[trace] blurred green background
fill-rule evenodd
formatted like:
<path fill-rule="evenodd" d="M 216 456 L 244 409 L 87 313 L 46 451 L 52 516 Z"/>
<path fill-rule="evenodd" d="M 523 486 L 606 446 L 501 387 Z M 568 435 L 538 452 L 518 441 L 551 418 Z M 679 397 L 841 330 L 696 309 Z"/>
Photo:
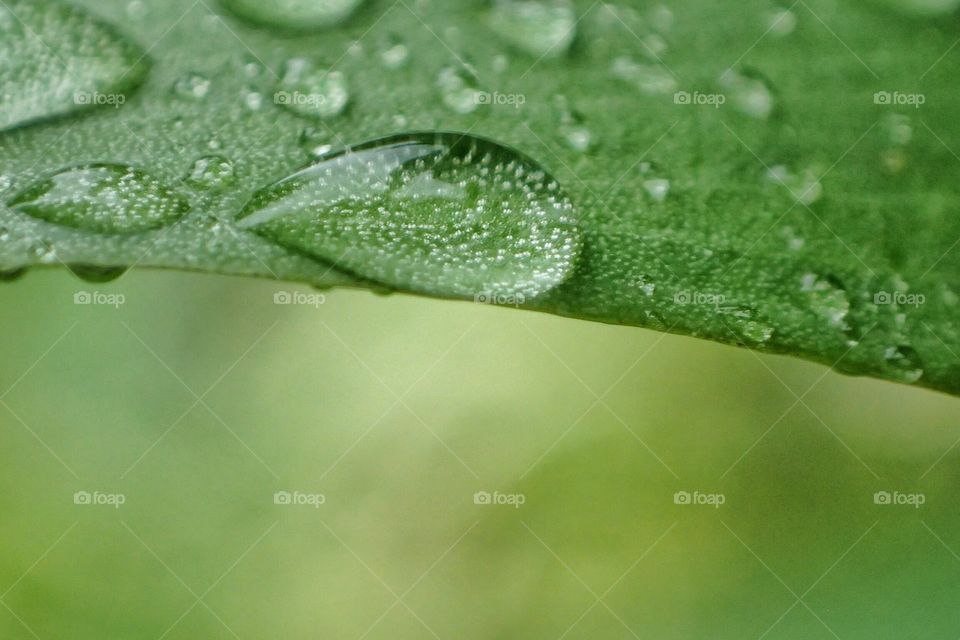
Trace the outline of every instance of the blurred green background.
<path fill-rule="evenodd" d="M 836 375 L 817 365 L 633 328 L 614 327 L 486 306 L 346 291 L 320 293 L 270 282 L 159 272 L 134 272 L 111 284 L 92 284 L 49 270 L 0 287 L 0 438 L 0 639 L 314 638 L 955 638 L 960 635 L 960 513 L 957 509 L 960 400 L 903 386 Z M 923 506 L 875 504 L 874 493 L 923 494 Z M 76 492 L 88 492 L 93 502 L 122 494 L 123 505 L 74 504 Z M 481 490 L 497 496 L 523 505 L 474 503 Z M 275 294 L 286 292 L 316 304 L 275 304 Z M 277 491 L 298 492 L 292 499 L 324 504 L 276 504 Z M 104 304 L 109 294 L 125 296 L 118 308 Z M 76 294 L 89 294 L 95 304 L 75 304 Z"/>

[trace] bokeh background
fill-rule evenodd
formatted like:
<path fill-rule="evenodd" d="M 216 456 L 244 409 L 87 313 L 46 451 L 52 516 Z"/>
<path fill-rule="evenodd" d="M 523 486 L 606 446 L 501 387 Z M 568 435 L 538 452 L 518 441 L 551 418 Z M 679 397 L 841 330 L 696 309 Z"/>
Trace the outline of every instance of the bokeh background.
<path fill-rule="evenodd" d="M 0 639 L 514 638 L 955 638 L 960 636 L 960 513 L 957 509 L 960 400 L 904 386 L 840 376 L 819 365 L 633 328 L 615 327 L 481 305 L 347 291 L 321 293 L 276 283 L 189 274 L 136 271 L 111 284 L 88 284 L 60 270 L 35 272 L 0 288 Z M 923 505 L 875 504 L 875 492 L 922 495 Z M 74 503 L 79 492 L 120 497 L 123 505 Z M 514 504 L 475 504 L 475 493 L 485 491 Z M 280 491 L 301 492 L 292 499 L 323 504 L 276 504 Z M 295 294 L 296 304 L 275 304 L 277 294 Z M 75 304 L 79 292 L 95 304 Z"/>

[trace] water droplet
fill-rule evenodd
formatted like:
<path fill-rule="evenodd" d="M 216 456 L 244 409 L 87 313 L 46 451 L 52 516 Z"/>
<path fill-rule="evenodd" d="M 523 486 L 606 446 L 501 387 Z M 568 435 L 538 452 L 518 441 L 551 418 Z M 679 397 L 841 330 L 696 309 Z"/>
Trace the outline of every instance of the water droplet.
<path fill-rule="evenodd" d="M 570 0 L 496 0 L 488 20 L 491 28 L 513 46 L 539 59 L 554 58 L 562 56 L 568 51 L 576 33 L 577 18 Z"/>
<path fill-rule="evenodd" d="M 647 19 L 653 28 L 663 33 L 667 32 L 672 28 L 674 21 L 674 13 L 670 8 L 664 5 L 656 5 L 647 12 Z"/>
<path fill-rule="evenodd" d="M 719 313 L 724 316 L 726 325 L 739 339 L 749 344 L 760 344 L 769 341 L 775 331 L 773 327 L 757 319 L 755 310 L 751 308 L 742 306 L 718 307 Z"/>
<path fill-rule="evenodd" d="M 767 32 L 771 35 L 777 37 L 783 37 L 787 36 L 793 32 L 797 25 L 797 17 L 795 13 L 787 8 L 780 7 L 767 11 L 766 18 Z"/>
<path fill-rule="evenodd" d="M 725 93 L 729 103 L 736 109 L 747 116 L 762 120 L 768 119 L 775 107 L 775 97 L 770 83 L 758 72 L 748 69 L 737 70 L 729 69 L 719 76 L 718 84 Z"/>
<path fill-rule="evenodd" d="M 509 58 L 505 55 L 502 54 L 498 54 L 493 57 L 491 66 L 495 73 L 500 74 L 504 72 L 509 68 L 510 62 Z"/>
<path fill-rule="evenodd" d="M 591 147 L 593 140 L 592 132 L 585 126 L 582 114 L 571 108 L 565 96 L 557 95 L 554 101 L 560 123 L 558 127 L 558 132 L 567 146 L 576 151 L 585 152 Z"/>
<path fill-rule="evenodd" d="M 677 88 L 677 80 L 664 66 L 657 64 L 640 63 L 627 57 L 617 57 L 613 62 L 612 71 L 616 76 L 634 86 L 644 93 L 653 95 L 673 93 Z"/>
<path fill-rule="evenodd" d="M 34 259 L 42 263 L 47 264 L 55 262 L 57 258 L 55 247 L 49 242 L 44 240 L 40 240 L 33 243 L 28 250 L 29 255 Z"/>
<path fill-rule="evenodd" d="M 900 380 L 909 383 L 913 383 L 919 380 L 923 375 L 924 371 L 922 363 L 918 354 L 912 347 L 905 345 L 899 345 L 887 348 L 884 352 L 884 358 Z"/>
<path fill-rule="evenodd" d="M 486 293 L 533 297 L 559 284 L 570 274 L 582 244 L 573 206 L 554 179 L 532 160 L 494 142 L 462 134 L 426 133 L 394 136 L 358 145 L 336 153 L 256 193 L 240 215 L 239 225 L 364 277 L 395 288 L 437 295 L 470 297 Z"/>
<path fill-rule="evenodd" d="M 665 202 L 671 186 L 669 179 L 657 178 L 644 180 L 643 184 L 644 188 L 650 197 L 657 202 Z"/>
<path fill-rule="evenodd" d="M 799 251 L 805 247 L 805 239 L 796 233 L 791 226 L 782 227 L 781 234 L 786 241 L 788 249 L 792 251 Z"/>
<path fill-rule="evenodd" d="M 11 187 L 12 181 L 10 178 L 4 175 L 0 175 L 0 194 L 1 194 Z"/>
<path fill-rule="evenodd" d="M 236 178 L 233 163 L 226 157 L 219 155 L 208 155 L 196 160 L 186 180 L 191 185 L 204 189 L 215 191 L 220 191 L 234 184 Z"/>
<path fill-rule="evenodd" d="M 911 118 L 909 116 L 901 114 L 888 114 L 882 121 L 881 128 L 889 144 L 901 146 L 909 144 L 913 136 L 913 130 Z"/>
<path fill-rule="evenodd" d="M 127 267 L 102 266 L 83 264 L 71 264 L 69 267 L 70 271 L 79 278 L 87 282 L 94 283 L 105 283 L 113 281 L 119 278 L 127 271 Z"/>
<path fill-rule="evenodd" d="M 189 73 L 175 81 L 173 88 L 175 94 L 180 97 L 191 100 L 202 100 L 207 96 L 211 87 L 211 82 L 209 78 L 197 73 Z"/>
<path fill-rule="evenodd" d="M 806 294 L 812 310 L 818 315 L 826 319 L 830 326 L 848 330 L 845 320 L 850 310 L 850 303 L 844 286 L 838 279 L 832 276 L 820 276 L 814 273 L 806 273 L 801 280 L 801 291 Z"/>
<path fill-rule="evenodd" d="M 9 201 L 7 205 L 18 211 L 49 222 L 101 233 L 133 233 L 155 229 L 173 223 L 190 209 L 187 202 L 153 176 L 130 166 L 103 163 L 83 165 L 66 169 L 34 183 Z"/>
<path fill-rule="evenodd" d="M 100 105 L 119 106 L 146 76 L 150 65 L 144 51 L 109 25 L 93 17 L 81 9 L 63 3 L 41 2 L 34 0 L 4 0 L 5 17 L 0 24 L 7 24 L 0 36 L 0 92 L 3 107 L 0 111 L 0 130 L 6 129 Z"/>
<path fill-rule="evenodd" d="M 11 235 L 9 229 L 5 227 L 0 227 L 0 241 L 5 241 L 9 240 Z"/>
<path fill-rule="evenodd" d="M 476 72 L 470 66 L 457 64 L 445 67 L 440 72 L 437 79 L 437 85 L 441 92 L 443 103 L 452 110 L 460 114 L 468 114 L 474 112 L 480 104 L 480 94 Z"/>
<path fill-rule="evenodd" d="M 390 36 L 383 45 L 380 52 L 380 59 L 387 68 L 392 69 L 396 69 L 405 65 L 409 58 L 409 49 L 397 36 Z"/>
<path fill-rule="evenodd" d="M 241 18 L 258 25 L 299 32 L 320 30 L 339 24 L 352 14 L 362 4 L 364 0 L 221 0 L 224 6 Z"/>
<path fill-rule="evenodd" d="M 141 20 L 147 15 L 147 8 L 145 4 L 142 0 L 131 0 L 126 7 L 126 14 L 132 19 L 137 20 Z"/>
<path fill-rule="evenodd" d="M 811 205 L 820 199 L 823 193 L 823 188 L 816 173 L 813 169 L 806 169 L 799 174 L 794 174 L 784 165 L 776 165 L 767 171 L 767 178 L 771 181 L 785 187 L 798 202 L 807 206 Z"/>
<path fill-rule="evenodd" d="M 241 94 L 245 106 L 252 111 L 257 111 L 262 108 L 264 100 L 263 94 L 256 90 L 250 87 L 244 87 Z"/>
<path fill-rule="evenodd" d="M 349 101 L 349 90 L 346 77 L 342 72 L 318 68 L 308 60 L 301 58 L 295 58 L 287 61 L 283 75 L 278 84 L 274 99 L 278 105 L 301 116 L 319 119 L 328 119 L 339 115 L 344 112 Z"/>

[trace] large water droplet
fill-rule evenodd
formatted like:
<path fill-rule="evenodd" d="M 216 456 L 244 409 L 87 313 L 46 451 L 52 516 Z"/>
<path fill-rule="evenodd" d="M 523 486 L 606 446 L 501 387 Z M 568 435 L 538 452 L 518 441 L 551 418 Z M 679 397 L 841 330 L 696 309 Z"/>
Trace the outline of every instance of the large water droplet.
<path fill-rule="evenodd" d="M 0 18 L 0 96 L 2 100 L 0 111 L 0 130 L 100 105 L 118 106 L 126 102 L 127 95 L 145 79 L 149 66 L 145 52 L 110 26 L 77 8 L 44 0 L 5 0 L 2 6 L 6 19 Z"/>
<path fill-rule="evenodd" d="M 485 294 L 533 297 L 561 283 L 573 269 L 582 241 L 573 206 L 554 179 L 530 159 L 492 141 L 454 133 L 425 133 L 394 136 L 365 143 L 331 155 L 256 193 L 240 215 L 239 225 L 362 276 L 399 289 L 446 296 L 469 297 Z"/>
<path fill-rule="evenodd" d="M 577 19 L 570 0 L 495 0 L 489 20 L 492 29 L 514 46 L 539 59 L 560 57 L 566 53 L 575 37 Z"/>
<path fill-rule="evenodd" d="M 293 31 L 313 31 L 337 25 L 346 19 L 362 4 L 364 0 L 221 0 L 224 6 L 241 18 L 259 25 Z"/>
<path fill-rule="evenodd" d="M 769 81 L 759 73 L 748 69 L 739 70 L 729 69 L 719 76 L 718 83 L 726 95 L 729 103 L 740 112 L 757 119 L 765 120 L 771 115 L 775 106 L 775 97 Z"/>
<path fill-rule="evenodd" d="M 277 104 L 301 116 L 322 119 L 331 118 L 341 114 L 345 109 L 349 101 L 349 90 L 346 78 L 342 72 L 318 68 L 309 61 L 302 58 L 294 58 L 287 62 L 283 75 L 278 84 L 274 99 Z"/>
<path fill-rule="evenodd" d="M 153 176 L 130 166 L 104 163 L 84 165 L 66 169 L 34 183 L 8 201 L 7 205 L 18 211 L 49 222 L 101 233 L 133 233 L 155 229 L 172 223 L 189 211 L 189 204 L 184 199 Z"/>
<path fill-rule="evenodd" d="M 84 264 L 71 264 L 69 267 L 70 271 L 79 278 L 87 282 L 94 283 L 104 283 L 113 281 L 119 278 L 127 271 L 126 267 L 101 266 Z"/>

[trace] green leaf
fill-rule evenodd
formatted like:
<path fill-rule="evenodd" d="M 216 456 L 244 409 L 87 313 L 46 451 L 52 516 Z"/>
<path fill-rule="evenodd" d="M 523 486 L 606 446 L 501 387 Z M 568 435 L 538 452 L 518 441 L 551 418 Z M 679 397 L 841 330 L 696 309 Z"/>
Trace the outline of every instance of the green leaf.
<path fill-rule="evenodd" d="M 101 279 L 127 267 L 179 268 L 300 281 L 320 287 L 357 286 L 504 302 L 579 318 L 642 326 L 814 359 L 849 373 L 874 376 L 960 394 L 960 330 L 957 326 L 960 216 L 958 96 L 952 71 L 960 58 L 955 2 L 802 0 L 788 8 L 767 2 L 625 3 L 427 2 L 374 0 L 330 4 L 286 0 L 287 18 L 262 14 L 263 3 L 174 0 L 88 0 L 72 2 L 10 0 L 0 16 L 0 86 L 3 96 L 0 144 L 0 271 L 11 273 L 36 265 L 70 265 L 82 275 Z M 417 131 L 456 131 L 487 141 L 532 179 L 559 185 L 555 202 L 571 203 L 575 232 L 560 217 L 555 231 L 574 244 L 536 244 L 527 255 L 513 232 L 524 229 L 524 207 L 491 207 L 472 221 L 429 217 L 435 199 L 450 196 L 419 184 L 401 224 L 377 226 L 370 209 L 353 210 L 352 227 L 331 225 L 315 206 L 305 221 L 271 230 L 242 223 L 242 212 L 324 154 L 383 137 Z M 511 290 L 501 268 L 494 290 L 483 290 L 483 262 L 499 250 L 520 280 L 524 265 L 537 271 L 558 255 L 553 277 L 528 280 L 549 284 Z M 459 198 L 505 197 L 498 186 L 473 177 Z"/>

